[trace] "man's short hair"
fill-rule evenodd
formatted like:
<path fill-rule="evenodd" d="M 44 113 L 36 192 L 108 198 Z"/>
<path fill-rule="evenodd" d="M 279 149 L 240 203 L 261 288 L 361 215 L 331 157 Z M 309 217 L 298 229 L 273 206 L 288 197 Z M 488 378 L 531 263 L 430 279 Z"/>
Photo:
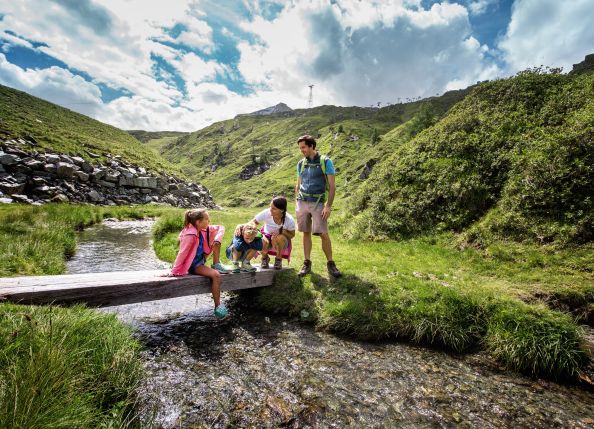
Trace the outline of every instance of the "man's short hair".
<path fill-rule="evenodd" d="M 316 140 L 310 135 L 302 135 L 304 136 L 300 136 L 297 141 L 298 144 L 303 141 L 308 147 L 316 148 Z"/>

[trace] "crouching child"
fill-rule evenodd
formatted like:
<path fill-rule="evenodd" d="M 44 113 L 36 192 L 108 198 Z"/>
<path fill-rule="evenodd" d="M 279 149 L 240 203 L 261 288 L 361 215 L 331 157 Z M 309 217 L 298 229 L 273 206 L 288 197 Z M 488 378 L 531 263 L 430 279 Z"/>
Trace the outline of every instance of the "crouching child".
<path fill-rule="evenodd" d="M 250 272 L 256 271 L 256 268 L 252 266 L 250 262 L 263 247 L 262 235 L 255 224 L 256 223 L 250 222 L 245 224 L 241 224 L 236 227 L 232 243 L 227 248 L 226 253 L 228 258 L 232 261 L 233 266 L 232 273 L 238 273 L 241 271 Z"/>

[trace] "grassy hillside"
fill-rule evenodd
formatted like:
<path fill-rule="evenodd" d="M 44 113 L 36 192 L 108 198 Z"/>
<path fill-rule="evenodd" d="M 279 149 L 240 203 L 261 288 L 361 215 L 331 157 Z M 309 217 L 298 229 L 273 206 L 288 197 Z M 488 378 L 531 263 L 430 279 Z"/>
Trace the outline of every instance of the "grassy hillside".
<path fill-rule="evenodd" d="M 326 106 L 267 116 L 238 115 L 235 119 L 219 122 L 189 135 L 183 136 L 163 146 L 161 153 L 168 160 L 180 166 L 184 172 L 207 186 L 219 203 L 236 206 L 248 206 L 268 203 L 271 195 L 277 193 L 292 194 L 295 178 L 296 164 L 301 156 L 295 143 L 298 136 L 307 133 L 317 136 L 319 149 L 333 158 L 340 176 L 341 196 L 348 193 L 346 186 L 355 187 L 360 183 L 359 176 L 367 162 L 373 162 L 394 151 L 389 139 L 385 145 L 379 137 L 372 143 L 372 135 L 380 136 L 410 119 L 423 109 L 436 116 L 442 115 L 450 107 L 464 96 L 467 91 L 452 91 L 441 96 L 422 101 L 388 106 L 380 109 Z M 243 171 L 261 166 L 265 171 L 248 179 L 239 179 Z"/>
<path fill-rule="evenodd" d="M 147 147 L 159 153 L 160 153 L 163 147 L 173 142 L 179 138 L 188 134 L 187 132 L 167 131 L 163 131 L 153 132 L 141 130 L 129 130 L 127 132 L 143 143 Z"/>
<path fill-rule="evenodd" d="M 120 156 L 128 162 L 139 165 L 154 171 L 171 173 L 179 175 L 180 171 L 177 167 L 160 157 L 129 134 L 121 130 L 17 90 L 0 85 L 0 138 L 7 139 L 22 137 L 33 138 L 37 143 L 36 149 L 40 148 L 66 154 L 79 156 L 88 160 L 93 160 L 90 154 L 100 155 L 99 160 L 104 160 L 106 152 Z"/>
<path fill-rule="evenodd" d="M 542 243 L 558 240 L 579 243 L 591 241 L 594 237 L 594 74 L 573 76 L 539 70 L 523 72 L 512 78 L 480 84 L 438 122 L 411 139 L 400 129 L 387 136 L 398 149 L 379 164 L 353 198 L 354 210 L 358 214 L 349 228 L 353 236 L 399 238 L 445 230 L 464 231 L 467 241 L 479 244 L 498 238 L 528 239 Z"/>

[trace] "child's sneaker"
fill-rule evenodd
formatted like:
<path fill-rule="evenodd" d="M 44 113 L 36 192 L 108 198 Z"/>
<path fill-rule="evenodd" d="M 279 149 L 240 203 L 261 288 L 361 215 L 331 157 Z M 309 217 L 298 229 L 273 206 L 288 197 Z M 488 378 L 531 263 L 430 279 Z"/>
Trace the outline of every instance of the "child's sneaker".
<path fill-rule="evenodd" d="M 219 262 L 220 263 L 212 264 L 211 267 L 212 268 L 216 270 L 220 273 L 223 274 L 228 274 L 230 271 L 224 265 Z"/>
<path fill-rule="evenodd" d="M 231 271 L 231 272 L 235 274 L 240 273 L 240 271 L 241 271 L 239 266 L 239 262 L 234 261 L 233 263 L 233 267 Z"/>
<path fill-rule="evenodd" d="M 228 318 L 229 313 L 226 307 L 222 304 L 220 304 L 220 305 L 216 307 L 214 311 L 214 315 L 220 320 L 225 319 L 227 316 Z"/>
<path fill-rule="evenodd" d="M 241 267 L 241 271 L 248 272 L 253 272 L 257 270 L 255 267 L 253 267 L 249 261 L 242 261 Z"/>
<path fill-rule="evenodd" d="M 270 257 L 266 254 L 267 255 L 262 255 L 261 263 L 260 265 L 262 269 L 269 269 L 269 265 Z"/>

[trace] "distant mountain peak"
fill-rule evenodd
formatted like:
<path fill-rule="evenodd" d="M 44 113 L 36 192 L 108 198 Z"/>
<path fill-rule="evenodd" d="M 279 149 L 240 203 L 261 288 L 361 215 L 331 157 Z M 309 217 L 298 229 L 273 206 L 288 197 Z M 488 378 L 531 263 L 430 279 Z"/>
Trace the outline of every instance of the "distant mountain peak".
<path fill-rule="evenodd" d="M 250 113 L 247 115 L 254 116 L 259 116 L 268 115 L 287 112 L 293 112 L 293 109 L 292 109 L 284 103 L 278 103 L 277 105 L 273 106 L 260 110 Z"/>

